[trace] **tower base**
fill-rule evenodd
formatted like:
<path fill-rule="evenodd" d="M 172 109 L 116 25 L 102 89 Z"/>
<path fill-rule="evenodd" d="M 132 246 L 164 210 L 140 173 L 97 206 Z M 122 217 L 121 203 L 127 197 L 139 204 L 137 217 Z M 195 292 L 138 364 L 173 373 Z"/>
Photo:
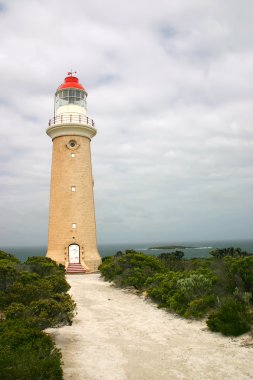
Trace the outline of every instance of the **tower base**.
<path fill-rule="evenodd" d="M 100 257 L 98 252 L 92 252 L 92 254 L 86 255 L 84 255 L 90 257 L 86 259 L 85 258 L 85 257 L 80 258 L 79 263 L 84 269 L 85 273 L 90 273 L 97 272 L 98 268 L 102 261 Z M 46 256 L 57 262 L 57 264 L 61 264 L 65 266 L 66 269 L 71 264 L 66 253 L 67 252 L 63 252 L 60 250 L 48 250 Z"/>

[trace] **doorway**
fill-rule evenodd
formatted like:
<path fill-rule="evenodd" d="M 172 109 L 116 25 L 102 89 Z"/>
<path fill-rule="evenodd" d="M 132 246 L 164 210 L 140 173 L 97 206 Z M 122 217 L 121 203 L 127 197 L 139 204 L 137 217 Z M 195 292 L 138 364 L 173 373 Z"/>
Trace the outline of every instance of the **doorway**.
<path fill-rule="evenodd" d="M 71 244 L 68 249 L 69 263 L 80 263 L 80 249 L 79 245 L 75 244 Z"/>

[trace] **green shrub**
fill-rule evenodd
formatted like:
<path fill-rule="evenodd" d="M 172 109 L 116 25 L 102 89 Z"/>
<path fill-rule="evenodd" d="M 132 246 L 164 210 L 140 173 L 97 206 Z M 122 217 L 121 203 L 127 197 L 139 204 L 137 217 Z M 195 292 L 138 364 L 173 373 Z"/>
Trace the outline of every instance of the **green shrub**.
<path fill-rule="evenodd" d="M 0 250 L 0 260 L 5 260 L 6 263 L 6 261 L 16 263 L 20 263 L 20 261 L 14 256 L 13 255 Z"/>
<path fill-rule="evenodd" d="M 61 362 L 61 355 L 58 349 L 56 349 L 50 337 L 36 328 L 32 329 L 27 327 L 23 322 L 19 321 L 3 321 L 0 325 L 0 366 L 1 380 L 14 380 L 12 379 L 25 380 L 43 379 L 62 380 L 62 370 L 60 366 Z"/>
<path fill-rule="evenodd" d="M 211 331 L 220 332 L 225 335 L 230 336 L 238 336 L 250 330 L 250 326 L 251 320 L 249 312 L 246 304 L 228 297 L 222 304 L 218 310 L 210 314 L 206 322 Z"/>
<path fill-rule="evenodd" d="M 59 274 L 55 274 L 48 276 L 44 277 L 44 280 L 49 283 L 52 288 L 52 292 L 55 293 L 65 293 L 70 289 L 70 285 L 68 283 L 65 278 L 65 274 L 62 275 L 60 272 Z"/>
<path fill-rule="evenodd" d="M 60 352 L 57 348 L 53 348 L 50 352 L 43 349 L 35 350 L 29 346 L 21 346 L 14 350 L 7 347 L 0 347 L 0 366 L 1 380 L 63 380 L 63 375 L 61 365 L 61 356 Z"/>
<path fill-rule="evenodd" d="M 133 286 L 137 289 L 142 289 L 147 278 L 154 275 L 155 273 L 160 272 L 165 270 L 164 264 L 157 258 L 152 256 L 148 256 L 142 253 L 137 252 L 133 251 L 126 251 L 126 254 L 119 257 L 113 257 L 109 258 L 101 264 L 99 268 L 103 276 L 106 280 L 113 281 L 119 286 Z"/>
<path fill-rule="evenodd" d="M 160 274 L 148 279 L 145 284 L 148 288 L 148 295 L 162 307 L 166 307 L 180 315 L 190 318 L 189 317 L 199 318 L 203 317 L 214 303 L 214 299 L 212 292 L 215 279 L 211 272 L 207 272 L 204 274 L 200 272 L 175 272 L 171 271 L 164 274 Z"/>
<path fill-rule="evenodd" d="M 14 302 L 5 309 L 5 317 L 7 320 L 10 319 L 25 319 L 24 316 L 24 315 L 26 311 L 26 306 L 20 303 L 16 303 Z"/>
<path fill-rule="evenodd" d="M 229 257 L 225 259 L 225 264 L 228 271 L 234 283 L 234 286 L 237 287 L 242 290 L 253 293 L 253 256 L 248 256 L 250 257 L 242 257 L 234 259 Z"/>
<path fill-rule="evenodd" d="M 53 260 L 41 257 L 31 257 L 23 265 L 10 255 L 0 252 L 0 310 L 2 319 L 0 323 L 0 366 L 1 380 L 11 380 L 15 379 L 22 380 L 62 380 L 61 355 L 50 337 L 40 330 L 49 327 L 55 327 L 72 323 L 75 304 L 67 292 L 69 286 L 65 279 L 64 266 L 56 264 Z"/>
<path fill-rule="evenodd" d="M 104 256 L 106 257 L 102 257 L 102 262 L 103 262 L 111 258 L 113 256 Z"/>
<path fill-rule="evenodd" d="M 224 248 L 220 249 L 218 248 L 211 251 L 210 254 L 211 255 L 216 258 L 221 259 L 227 257 L 231 257 L 235 258 L 248 256 L 250 255 L 248 252 L 244 251 L 243 252 L 241 248 L 228 247 L 230 248 Z"/>
<path fill-rule="evenodd" d="M 165 253 L 165 252 L 158 255 L 158 257 L 165 265 L 169 270 L 174 271 L 184 270 L 184 260 L 182 260 L 184 256 L 184 253 L 181 251 L 174 251 L 176 252 Z"/>
<path fill-rule="evenodd" d="M 183 293 L 185 294 L 185 296 L 188 300 L 192 300 L 206 295 L 209 294 L 213 284 L 213 280 L 211 276 L 207 277 L 201 273 L 193 273 L 186 277 L 178 280 L 177 285 L 178 289 Z"/>
<path fill-rule="evenodd" d="M 38 274 L 42 277 L 60 273 L 61 272 L 64 276 L 65 272 L 65 268 L 62 264 L 58 265 L 55 261 L 50 258 L 46 257 L 39 257 L 33 256 L 35 257 L 29 257 L 24 264 L 29 270 Z"/>
<path fill-rule="evenodd" d="M 11 265 L 2 263 L 5 260 L 0 260 L 0 310 L 4 308 L 7 305 L 11 303 L 11 300 L 9 295 L 11 291 L 13 285 L 20 277 L 20 275 L 16 268 Z"/>
<path fill-rule="evenodd" d="M 184 270 L 187 271 L 191 272 L 192 271 L 207 270 L 211 270 L 213 259 L 211 258 L 193 258 L 191 259 L 183 260 L 184 264 Z"/>
<path fill-rule="evenodd" d="M 22 320 L 25 325 L 32 328 L 37 328 L 41 330 L 51 327 L 58 327 L 63 325 L 67 325 L 71 324 L 75 304 L 72 301 L 69 295 L 64 295 L 66 299 L 62 299 L 62 295 L 59 295 L 59 300 L 49 299 L 42 299 L 30 303 L 29 306 L 24 306 L 23 304 L 13 303 L 6 309 L 5 314 L 7 320 Z"/>
<path fill-rule="evenodd" d="M 208 295 L 201 298 L 195 299 L 189 302 L 187 309 L 187 310 L 184 315 L 187 318 L 194 317 L 192 318 L 200 319 L 204 317 L 208 313 L 210 309 L 214 307 L 216 299 L 214 295 Z"/>
<path fill-rule="evenodd" d="M 214 287 L 214 291 L 217 296 L 217 297 L 222 298 L 233 295 L 233 292 L 235 288 L 235 283 L 233 277 L 229 272 L 227 265 L 225 263 L 226 260 L 219 260 L 213 259 L 211 262 L 211 268 L 217 278 L 217 280 Z"/>
<path fill-rule="evenodd" d="M 252 293 L 250 292 L 244 292 L 238 288 L 236 287 L 233 293 L 233 294 L 235 298 L 236 299 L 248 305 L 249 305 L 251 300 L 252 300 Z"/>
<path fill-rule="evenodd" d="M 117 275 L 121 274 L 122 273 L 122 269 L 120 265 L 118 263 L 118 259 L 115 259 L 115 257 L 107 257 L 107 259 L 103 261 L 101 265 L 100 264 L 99 269 L 106 281 L 113 281 Z"/>
<path fill-rule="evenodd" d="M 34 273 L 29 275 L 35 280 L 28 283 L 24 283 L 19 280 L 13 284 L 10 290 L 9 295 L 9 303 L 13 302 L 22 303 L 28 306 L 32 302 L 41 299 L 47 299 L 52 297 L 53 292 L 53 288 L 50 282 L 46 281 L 38 276 L 38 278 L 34 277 Z"/>
<path fill-rule="evenodd" d="M 183 295 L 178 293 L 178 289 L 177 285 L 178 281 L 186 276 L 186 274 L 182 272 L 175 272 L 171 271 L 163 274 L 158 274 L 146 280 L 146 284 L 148 291 L 148 295 L 161 306 L 171 308 L 176 312 L 175 308 L 178 309 L 176 305 L 179 304 L 185 305 L 187 303 L 187 299 Z"/>

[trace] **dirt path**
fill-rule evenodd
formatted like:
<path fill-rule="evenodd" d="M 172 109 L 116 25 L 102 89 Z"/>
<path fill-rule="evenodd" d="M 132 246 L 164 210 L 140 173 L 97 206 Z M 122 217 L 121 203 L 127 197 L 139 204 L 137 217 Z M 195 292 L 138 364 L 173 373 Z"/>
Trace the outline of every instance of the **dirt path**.
<path fill-rule="evenodd" d="M 203 322 L 191 322 L 184 320 L 158 309 L 154 304 L 150 303 L 131 293 L 115 288 L 102 280 L 98 274 L 69 276 L 67 280 L 71 285 L 71 293 L 77 304 L 77 313 L 73 325 L 53 330 L 56 342 L 62 351 L 64 364 L 64 380 L 175 380 L 179 379 L 196 380 L 241 380 L 253 378 L 253 348 L 241 346 L 246 337 L 236 339 L 226 338 L 208 331 Z"/>

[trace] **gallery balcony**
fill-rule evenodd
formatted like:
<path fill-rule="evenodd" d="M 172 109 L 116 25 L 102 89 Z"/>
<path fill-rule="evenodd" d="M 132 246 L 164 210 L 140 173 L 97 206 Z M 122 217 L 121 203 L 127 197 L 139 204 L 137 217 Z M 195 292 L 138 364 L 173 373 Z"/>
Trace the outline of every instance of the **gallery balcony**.
<path fill-rule="evenodd" d="M 49 128 L 50 126 L 66 124 L 64 125 L 74 124 L 87 125 L 95 128 L 95 123 L 92 119 L 87 116 L 82 114 L 72 113 L 66 113 L 56 116 L 49 120 Z"/>

